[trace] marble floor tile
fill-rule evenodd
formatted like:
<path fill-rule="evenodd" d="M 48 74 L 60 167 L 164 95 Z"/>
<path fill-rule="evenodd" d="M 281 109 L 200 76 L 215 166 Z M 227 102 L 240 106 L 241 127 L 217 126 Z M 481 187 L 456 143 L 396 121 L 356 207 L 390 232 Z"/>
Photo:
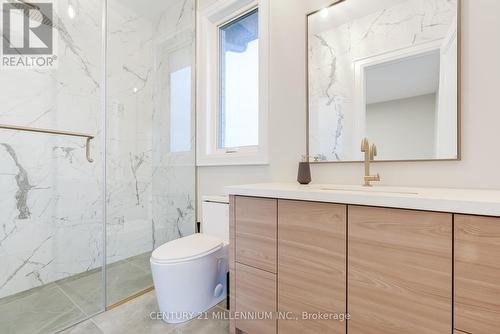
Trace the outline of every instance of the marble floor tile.
<path fill-rule="evenodd" d="M 150 262 L 151 252 L 146 252 L 146 253 L 136 256 L 126 259 L 128 262 L 132 264 L 137 266 L 143 270 L 148 273 L 151 273 L 151 269 Z"/>
<path fill-rule="evenodd" d="M 104 332 L 94 324 L 91 320 L 87 320 L 70 328 L 60 332 L 57 333 L 59 334 L 104 334 Z"/>
<path fill-rule="evenodd" d="M 228 311 L 217 305 L 207 312 L 207 316 L 202 319 L 196 319 L 180 324 L 168 324 L 160 320 L 155 320 L 151 319 L 150 314 L 158 311 L 158 306 L 156 300 L 155 291 L 152 291 L 116 308 L 96 316 L 91 320 L 106 334 L 209 334 L 228 334 L 229 330 Z"/>
<path fill-rule="evenodd" d="M 152 274 L 143 270 L 138 270 L 139 268 L 125 260 L 107 266 L 107 305 L 111 305 L 139 292 L 144 290 L 153 286 Z"/>
<path fill-rule="evenodd" d="M 83 320 L 86 316 L 60 289 L 56 284 L 49 284 L 44 286 L 20 293 L 0 300 L 0 333 L 31 334 L 48 334 L 77 322 Z"/>
<path fill-rule="evenodd" d="M 80 274 L 55 282 L 61 289 L 87 316 L 91 316 L 99 312 L 103 311 L 104 306 L 103 297 L 102 270 L 98 269 L 93 271 Z"/>
<path fill-rule="evenodd" d="M 222 308 L 220 309 L 226 310 L 227 302 L 228 301 L 225 300 L 221 301 L 218 305 L 217 303 L 217 307 Z"/>
<path fill-rule="evenodd" d="M 111 305 L 124 299 L 153 285 L 151 274 L 130 263 L 126 260 L 107 265 L 107 305 Z M 57 283 L 61 288 L 72 300 L 76 304 L 89 316 L 101 311 L 103 306 L 102 297 L 102 272 L 100 270 L 85 274 L 77 275 L 58 282 Z"/>
<path fill-rule="evenodd" d="M 206 317 L 199 319 L 194 319 L 183 324 L 177 326 L 168 334 L 222 334 L 229 333 L 229 321 L 227 320 L 229 316 L 228 311 L 223 309 L 218 306 L 216 306 L 208 311 Z"/>
<path fill-rule="evenodd" d="M 175 325 L 167 324 L 160 320 L 152 320 L 150 316 L 151 312 L 157 312 L 158 308 L 154 291 L 153 291 L 111 310 L 96 316 L 92 319 L 96 324 L 100 328 L 107 334 L 122 334 L 126 333 L 143 334 L 163 334 L 170 333 L 175 327 Z"/>

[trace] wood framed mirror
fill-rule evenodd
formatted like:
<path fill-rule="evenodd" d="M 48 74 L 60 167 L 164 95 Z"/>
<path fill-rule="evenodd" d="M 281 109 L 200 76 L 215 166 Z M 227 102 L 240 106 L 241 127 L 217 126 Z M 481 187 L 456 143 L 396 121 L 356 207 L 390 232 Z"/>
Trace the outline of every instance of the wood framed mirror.
<path fill-rule="evenodd" d="M 361 162 L 360 142 L 364 138 L 377 145 L 378 153 L 377 161 L 405 161 L 460 160 L 460 0 L 342 0 L 307 15 L 307 149 L 311 162 Z"/>

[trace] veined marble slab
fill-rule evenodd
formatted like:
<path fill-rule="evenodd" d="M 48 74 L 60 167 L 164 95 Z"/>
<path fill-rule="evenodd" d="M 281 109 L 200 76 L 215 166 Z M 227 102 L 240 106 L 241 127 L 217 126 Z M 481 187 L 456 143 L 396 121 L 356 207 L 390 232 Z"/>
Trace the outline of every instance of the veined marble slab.
<path fill-rule="evenodd" d="M 364 186 L 321 184 L 301 185 L 294 183 L 266 183 L 258 184 L 231 186 L 225 188 L 227 194 L 234 195 L 275 198 L 348 204 L 421 210 L 492 216 L 500 216 L 500 190 L 459 189 L 449 188 L 388 187 L 384 186 L 362 187 Z"/>

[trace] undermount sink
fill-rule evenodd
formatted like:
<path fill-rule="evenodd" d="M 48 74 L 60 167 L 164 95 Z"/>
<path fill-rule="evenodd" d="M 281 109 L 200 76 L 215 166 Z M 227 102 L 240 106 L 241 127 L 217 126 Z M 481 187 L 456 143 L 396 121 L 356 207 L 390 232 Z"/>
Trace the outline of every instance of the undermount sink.
<path fill-rule="evenodd" d="M 320 189 L 318 190 L 328 191 L 337 191 L 352 192 L 375 193 L 401 194 L 408 195 L 418 195 L 418 193 L 416 192 L 404 191 L 397 190 L 383 189 L 378 188 L 360 187 L 362 186 L 356 187 L 334 187 L 322 186 L 318 188 Z"/>

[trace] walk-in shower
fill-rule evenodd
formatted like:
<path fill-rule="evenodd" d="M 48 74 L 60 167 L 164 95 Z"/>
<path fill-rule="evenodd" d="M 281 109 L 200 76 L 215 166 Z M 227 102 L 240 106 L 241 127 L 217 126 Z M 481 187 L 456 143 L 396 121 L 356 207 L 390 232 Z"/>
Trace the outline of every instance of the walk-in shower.
<path fill-rule="evenodd" d="M 59 331 L 152 288 L 149 255 L 154 248 L 169 240 L 193 233 L 195 229 L 194 92 L 195 0 L 44 0 L 30 2 L 11 0 L 1 1 L 2 59 L 0 70 L 0 333 L 51 333 Z M 32 59 L 34 64 L 23 62 Z"/>

